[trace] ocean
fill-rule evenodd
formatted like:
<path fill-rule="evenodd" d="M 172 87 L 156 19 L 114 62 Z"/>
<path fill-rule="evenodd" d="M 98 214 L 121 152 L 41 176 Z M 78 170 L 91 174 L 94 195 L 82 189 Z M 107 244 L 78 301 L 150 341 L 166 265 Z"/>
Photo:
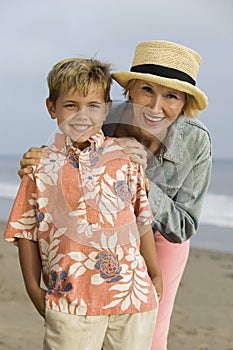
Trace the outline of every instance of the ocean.
<path fill-rule="evenodd" d="M 211 183 L 204 203 L 199 228 L 197 233 L 191 240 L 191 246 L 206 249 L 233 253 L 233 160 L 218 160 L 214 159 Z M 7 221 L 20 181 L 17 171 L 19 167 L 19 162 L 22 155 L 0 155 L 0 221 Z"/>

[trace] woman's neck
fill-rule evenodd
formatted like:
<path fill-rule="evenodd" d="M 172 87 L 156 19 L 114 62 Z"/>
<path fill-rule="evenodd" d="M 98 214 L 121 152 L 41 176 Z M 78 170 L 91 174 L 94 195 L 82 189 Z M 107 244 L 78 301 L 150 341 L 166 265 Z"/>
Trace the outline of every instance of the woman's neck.
<path fill-rule="evenodd" d="M 142 134 L 141 129 L 133 125 L 125 124 L 118 124 L 118 125 L 115 132 L 115 136 L 118 137 L 133 137 L 139 142 L 147 149 L 149 154 L 153 154 L 153 155 L 157 154 L 160 150 L 162 146 L 162 142 L 154 136 L 152 136 L 149 132 L 143 131 L 143 133 Z"/>

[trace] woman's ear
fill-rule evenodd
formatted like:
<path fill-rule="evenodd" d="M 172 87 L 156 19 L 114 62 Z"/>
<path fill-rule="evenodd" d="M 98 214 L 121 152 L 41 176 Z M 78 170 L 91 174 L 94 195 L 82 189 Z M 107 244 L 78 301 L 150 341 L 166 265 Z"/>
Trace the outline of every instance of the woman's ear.
<path fill-rule="evenodd" d="M 181 115 L 184 116 L 185 115 L 186 107 L 186 102 L 181 111 Z"/>
<path fill-rule="evenodd" d="M 48 112 L 50 115 L 52 119 L 56 119 L 56 109 L 54 105 L 50 99 L 48 97 L 46 100 L 46 105 Z"/>

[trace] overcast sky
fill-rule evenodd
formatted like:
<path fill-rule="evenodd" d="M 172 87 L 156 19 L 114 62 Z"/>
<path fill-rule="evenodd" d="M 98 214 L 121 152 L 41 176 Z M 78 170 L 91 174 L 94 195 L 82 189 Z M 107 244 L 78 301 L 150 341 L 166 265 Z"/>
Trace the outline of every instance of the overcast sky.
<path fill-rule="evenodd" d="M 44 103 L 47 93 L 46 77 L 53 64 L 64 58 L 78 56 L 93 56 L 113 64 L 115 70 L 128 70 L 131 64 L 135 47 L 139 42 L 149 40 L 169 40 L 188 46 L 199 52 L 203 59 L 198 78 L 198 86 L 209 96 L 209 107 L 200 114 L 199 118 L 209 129 L 212 135 L 214 158 L 233 158 L 233 89 L 232 85 L 233 75 L 233 0 L 90 0 L 0 0 L 0 83 L 1 107 L 0 154 L 22 154 L 31 146 L 38 146 L 46 143 L 56 128 L 56 122 L 49 118 Z M 122 89 L 114 84 L 112 92 L 112 99 L 121 99 Z"/>

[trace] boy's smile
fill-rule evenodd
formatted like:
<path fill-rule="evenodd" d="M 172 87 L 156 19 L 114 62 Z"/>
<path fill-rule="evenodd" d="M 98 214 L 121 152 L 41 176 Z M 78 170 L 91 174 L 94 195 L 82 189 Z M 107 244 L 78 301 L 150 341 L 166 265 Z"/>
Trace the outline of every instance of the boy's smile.
<path fill-rule="evenodd" d="M 109 111 L 110 104 L 106 104 L 104 97 L 104 91 L 95 89 L 97 88 L 92 84 L 89 89 L 88 93 L 85 97 L 82 92 L 73 89 L 66 92 L 61 92 L 57 100 L 55 106 L 48 98 L 46 102 L 48 110 L 52 118 L 57 120 L 59 128 L 65 135 L 70 137 L 75 142 L 85 142 L 93 135 L 100 130 Z"/>

